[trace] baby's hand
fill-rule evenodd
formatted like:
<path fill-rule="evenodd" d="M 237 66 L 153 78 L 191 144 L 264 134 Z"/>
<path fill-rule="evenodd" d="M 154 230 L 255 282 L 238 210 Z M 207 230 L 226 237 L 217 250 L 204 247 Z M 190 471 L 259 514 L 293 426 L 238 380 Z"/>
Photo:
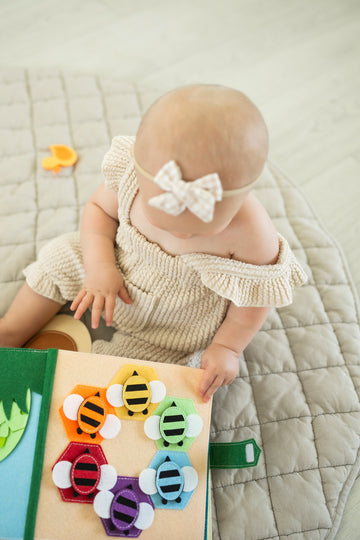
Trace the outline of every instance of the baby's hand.
<path fill-rule="evenodd" d="M 82 289 L 71 304 L 70 309 L 75 312 L 74 318 L 78 320 L 91 305 L 92 307 L 92 316 L 91 320 L 92 328 L 97 328 L 98 326 L 101 314 L 104 308 L 106 325 L 111 326 L 113 319 L 113 314 L 117 296 L 127 304 L 131 304 L 132 301 L 124 285 L 123 277 L 113 264 L 104 263 L 103 265 L 97 265 L 91 271 L 86 273 L 84 284 Z"/>
<path fill-rule="evenodd" d="M 231 383 L 238 374 L 239 370 L 239 355 L 232 350 L 222 345 L 213 342 L 204 352 L 201 359 L 201 368 L 205 370 L 202 379 L 199 389 L 199 393 L 202 397 L 204 402 L 207 402 L 216 390 L 220 387 Z"/>

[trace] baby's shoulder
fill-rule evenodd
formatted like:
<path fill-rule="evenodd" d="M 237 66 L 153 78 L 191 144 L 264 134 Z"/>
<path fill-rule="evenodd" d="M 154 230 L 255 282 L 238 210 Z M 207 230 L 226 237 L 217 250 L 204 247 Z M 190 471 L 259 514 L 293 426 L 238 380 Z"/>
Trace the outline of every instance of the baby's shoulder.
<path fill-rule="evenodd" d="M 278 260 L 279 246 L 279 238 L 278 233 L 269 215 L 264 207 L 256 197 L 251 193 L 232 222 L 231 241 L 231 254 L 232 258 L 249 264 L 260 265 L 273 264 Z"/>

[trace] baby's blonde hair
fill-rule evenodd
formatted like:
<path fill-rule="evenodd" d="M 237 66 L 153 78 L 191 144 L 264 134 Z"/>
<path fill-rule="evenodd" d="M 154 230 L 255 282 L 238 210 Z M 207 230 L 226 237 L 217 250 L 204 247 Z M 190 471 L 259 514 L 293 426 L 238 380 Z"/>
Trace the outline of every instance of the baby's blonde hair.
<path fill-rule="evenodd" d="M 181 168 L 184 179 L 191 180 L 209 173 L 217 172 L 221 180 L 224 189 L 235 189 L 253 181 L 261 174 L 268 152 L 268 132 L 263 118 L 259 110 L 243 93 L 231 88 L 215 85 L 191 85 L 172 90 L 155 101 L 145 114 L 138 129 L 136 144 L 136 156 L 143 167 L 154 174 L 169 160 L 174 160 Z"/>

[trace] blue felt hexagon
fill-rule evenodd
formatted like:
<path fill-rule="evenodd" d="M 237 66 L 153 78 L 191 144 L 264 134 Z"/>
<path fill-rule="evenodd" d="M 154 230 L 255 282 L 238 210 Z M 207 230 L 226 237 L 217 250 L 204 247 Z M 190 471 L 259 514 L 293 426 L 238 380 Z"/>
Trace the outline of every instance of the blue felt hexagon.
<path fill-rule="evenodd" d="M 186 452 L 158 451 L 151 462 L 148 468 L 142 471 L 139 477 L 139 481 L 140 489 L 145 493 L 150 495 L 155 507 L 163 509 L 176 509 L 181 510 L 185 508 L 197 486 L 198 482 L 198 476 L 196 471 L 192 466 L 191 462 Z"/>

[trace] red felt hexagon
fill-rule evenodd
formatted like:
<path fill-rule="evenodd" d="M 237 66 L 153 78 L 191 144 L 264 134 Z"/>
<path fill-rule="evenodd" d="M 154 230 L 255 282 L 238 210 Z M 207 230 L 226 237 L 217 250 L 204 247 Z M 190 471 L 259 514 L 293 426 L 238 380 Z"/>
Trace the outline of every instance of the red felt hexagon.
<path fill-rule="evenodd" d="M 58 463 L 65 463 L 68 470 L 70 486 L 64 488 L 57 485 L 62 499 L 66 502 L 88 503 L 92 504 L 94 497 L 98 492 L 97 486 L 101 476 L 101 466 L 108 463 L 101 447 L 96 444 L 85 444 L 71 441 L 65 450 L 54 465 L 53 470 Z M 68 481 L 67 473 L 64 478 L 64 482 Z M 71 468 L 66 464 L 71 463 Z"/>

